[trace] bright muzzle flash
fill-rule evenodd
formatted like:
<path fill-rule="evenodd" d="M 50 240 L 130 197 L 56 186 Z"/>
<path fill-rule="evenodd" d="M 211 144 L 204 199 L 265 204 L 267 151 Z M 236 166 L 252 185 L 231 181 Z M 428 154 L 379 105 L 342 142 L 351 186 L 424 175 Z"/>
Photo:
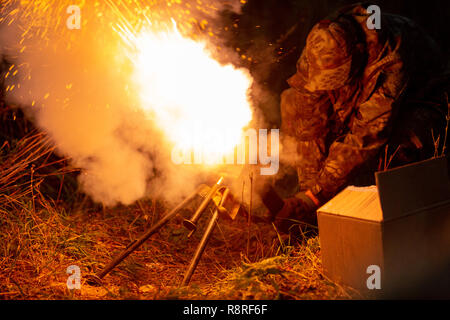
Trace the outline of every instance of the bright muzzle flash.
<path fill-rule="evenodd" d="M 143 31 L 133 38 L 135 50 L 133 78 L 137 85 L 140 96 L 140 103 L 145 112 L 156 124 L 170 142 L 179 149 L 187 151 L 202 151 L 204 156 L 222 157 L 234 151 L 235 146 L 241 142 L 242 132 L 252 119 L 252 114 L 248 94 L 252 80 L 247 70 L 235 68 L 232 64 L 222 65 L 212 57 L 208 51 L 204 42 L 195 41 L 181 35 L 174 22 L 173 30 L 161 32 Z"/>

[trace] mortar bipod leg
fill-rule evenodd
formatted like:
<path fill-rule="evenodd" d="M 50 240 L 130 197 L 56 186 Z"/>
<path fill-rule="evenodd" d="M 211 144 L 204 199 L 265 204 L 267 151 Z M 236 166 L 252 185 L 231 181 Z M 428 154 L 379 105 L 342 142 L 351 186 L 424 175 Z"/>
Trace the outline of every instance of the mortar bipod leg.
<path fill-rule="evenodd" d="M 200 188 L 196 188 L 198 189 L 186 198 L 168 213 L 162 218 L 154 225 L 144 234 L 139 238 L 130 243 L 126 248 L 99 273 L 98 272 L 96 276 L 101 279 L 106 275 L 121 262 L 129 255 L 145 242 L 149 237 L 155 233 L 168 222 L 171 218 L 175 216 L 178 211 L 182 208 L 190 201 L 195 197 L 200 190 Z"/>
<path fill-rule="evenodd" d="M 216 208 L 202 237 L 194 255 L 186 272 L 182 281 L 181 286 L 186 286 L 188 285 L 193 274 L 199 262 L 208 242 L 211 235 L 215 227 L 217 221 L 219 217 L 219 209 Z M 229 189 L 225 188 L 221 199 L 218 207 L 222 207 L 229 193 Z"/>

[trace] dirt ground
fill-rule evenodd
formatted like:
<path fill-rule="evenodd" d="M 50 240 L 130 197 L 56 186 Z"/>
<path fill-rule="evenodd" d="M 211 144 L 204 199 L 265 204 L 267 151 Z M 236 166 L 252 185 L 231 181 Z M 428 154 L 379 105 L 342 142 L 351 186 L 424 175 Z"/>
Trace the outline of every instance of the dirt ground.
<path fill-rule="evenodd" d="M 0 215 L 1 222 L 0 233 L 1 240 L 0 275 L 0 299 L 347 299 L 357 296 L 356 292 L 332 282 L 324 275 L 321 267 L 319 239 L 313 234 L 306 235 L 299 243 L 277 233 L 272 225 L 257 223 L 248 224 L 243 216 L 232 222 L 220 220 L 188 287 L 178 287 L 202 234 L 202 227 L 188 240 L 187 231 L 182 225 L 182 216 L 178 215 L 102 280 L 101 284 L 89 284 L 88 278 L 103 267 L 130 242 L 148 229 L 162 215 L 164 204 L 153 201 L 140 201 L 135 206 L 95 211 L 85 210 L 69 213 L 54 207 L 41 199 L 35 199 L 35 203 L 15 203 L 16 212 L 2 211 Z M 69 275 L 65 272 L 69 265 L 79 266 L 81 271 L 81 289 L 69 290 L 66 283 Z M 38 201 L 43 208 L 39 210 L 32 209 Z M 206 224 L 207 216 L 200 221 L 201 226 Z"/>

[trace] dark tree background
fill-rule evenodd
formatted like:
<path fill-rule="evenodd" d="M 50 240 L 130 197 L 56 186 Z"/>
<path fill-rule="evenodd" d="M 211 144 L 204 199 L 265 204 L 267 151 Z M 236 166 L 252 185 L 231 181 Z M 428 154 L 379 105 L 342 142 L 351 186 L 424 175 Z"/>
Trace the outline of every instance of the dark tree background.
<path fill-rule="evenodd" d="M 279 127 L 279 95 L 287 86 L 286 79 L 295 72 L 295 65 L 304 46 L 307 35 L 314 24 L 334 11 L 357 1 L 339 0 L 248 0 L 239 15 L 228 12 L 222 14 L 224 25 L 232 27 L 229 32 L 224 33 L 228 47 L 239 48 L 239 53 L 252 58 L 250 62 L 244 59 L 243 65 L 249 68 L 258 84 L 255 93 L 255 98 L 257 105 L 263 112 L 265 120 L 269 126 Z M 449 44 L 450 34 L 450 1 L 446 0 L 413 1 L 409 0 L 385 0 L 383 1 L 371 1 L 370 4 L 377 4 L 382 11 L 402 15 L 412 19 L 427 31 L 437 42 L 449 58 L 450 48 Z"/>

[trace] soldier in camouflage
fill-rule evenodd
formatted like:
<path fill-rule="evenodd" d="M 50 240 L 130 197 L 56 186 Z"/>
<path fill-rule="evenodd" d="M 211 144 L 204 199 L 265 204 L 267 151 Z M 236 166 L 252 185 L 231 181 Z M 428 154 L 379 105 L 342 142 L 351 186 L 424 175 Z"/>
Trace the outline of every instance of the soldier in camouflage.
<path fill-rule="evenodd" d="M 432 134 L 433 128 L 435 138 L 442 133 L 439 128 L 444 128 L 446 109 L 424 102 L 430 94 L 430 80 L 443 72 L 446 64 L 437 45 L 424 31 L 407 18 L 388 14 L 381 14 L 381 29 L 369 29 L 367 25 L 368 14 L 365 5 L 353 5 L 314 25 L 308 36 L 305 47 L 297 64 L 297 71 L 288 81 L 290 88 L 284 91 L 281 96 L 282 136 L 286 147 L 291 142 L 295 149 L 290 152 L 284 147 L 283 153 L 290 155 L 297 170 L 300 190 L 294 197 L 285 199 L 283 209 L 277 214 L 277 221 L 285 221 L 277 225 L 286 232 L 291 220 L 299 220 L 314 223 L 316 209 L 365 172 L 371 175 L 379 169 L 378 160 L 383 152 L 395 153 L 391 165 L 399 165 L 433 156 L 434 148 Z"/>

